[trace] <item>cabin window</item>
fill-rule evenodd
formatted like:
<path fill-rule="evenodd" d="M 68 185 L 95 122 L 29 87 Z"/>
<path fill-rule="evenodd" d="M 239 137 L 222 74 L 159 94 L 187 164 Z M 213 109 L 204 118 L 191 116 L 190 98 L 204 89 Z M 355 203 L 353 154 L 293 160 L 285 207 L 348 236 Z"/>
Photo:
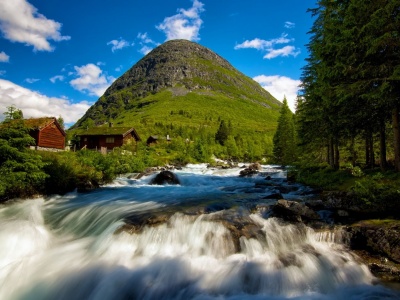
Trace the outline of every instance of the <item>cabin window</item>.
<path fill-rule="evenodd" d="M 114 137 L 107 137 L 106 139 L 106 143 L 114 143 Z"/>
<path fill-rule="evenodd" d="M 84 140 L 84 142 L 87 142 L 87 137 L 85 137 Z"/>

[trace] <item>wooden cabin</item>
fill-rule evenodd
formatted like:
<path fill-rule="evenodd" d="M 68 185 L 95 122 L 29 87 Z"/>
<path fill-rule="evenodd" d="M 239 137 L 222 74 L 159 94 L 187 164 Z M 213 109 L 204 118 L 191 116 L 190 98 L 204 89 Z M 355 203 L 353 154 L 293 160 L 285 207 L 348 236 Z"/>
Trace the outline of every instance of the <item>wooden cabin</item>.
<path fill-rule="evenodd" d="M 152 144 L 156 144 L 158 140 L 158 136 L 152 135 L 153 136 L 149 136 L 146 142 L 147 146 L 150 146 Z"/>
<path fill-rule="evenodd" d="M 83 148 L 99 150 L 106 148 L 107 150 L 111 150 L 116 147 L 120 147 L 123 145 L 128 144 L 133 142 L 137 142 L 141 140 L 136 130 L 132 127 L 113 127 L 95 127 L 84 130 L 77 134 L 80 138 L 80 148 Z"/>
<path fill-rule="evenodd" d="M 36 149 L 43 148 L 65 150 L 65 140 L 66 134 L 64 130 L 58 122 L 56 118 L 52 117 L 41 117 L 43 118 L 38 118 L 24 119 L 25 126 L 29 129 L 29 135 L 35 139 L 35 145 Z"/>

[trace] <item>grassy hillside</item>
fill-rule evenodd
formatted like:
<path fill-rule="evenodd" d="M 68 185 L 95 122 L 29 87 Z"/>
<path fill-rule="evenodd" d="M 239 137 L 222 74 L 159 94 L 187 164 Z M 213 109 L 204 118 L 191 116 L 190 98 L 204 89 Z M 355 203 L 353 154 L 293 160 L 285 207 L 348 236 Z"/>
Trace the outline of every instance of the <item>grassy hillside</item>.
<path fill-rule="evenodd" d="M 183 40 L 173 40 L 165 43 L 152 51 L 112 84 L 105 93 L 70 130 L 71 135 L 92 126 L 107 126 L 110 121 L 116 126 L 133 126 L 144 141 L 151 135 L 169 136 L 173 139 L 177 138 L 188 139 L 193 141 L 201 136 L 207 145 L 211 144 L 222 119 L 230 125 L 230 134 L 235 137 L 235 143 L 242 148 L 254 142 L 272 144 L 272 137 L 276 127 L 281 103 L 254 81 L 237 70 L 225 60 L 210 50 L 198 44 Z M 260 145 L 259 147 L 270 148 L 270 145 Z"/>

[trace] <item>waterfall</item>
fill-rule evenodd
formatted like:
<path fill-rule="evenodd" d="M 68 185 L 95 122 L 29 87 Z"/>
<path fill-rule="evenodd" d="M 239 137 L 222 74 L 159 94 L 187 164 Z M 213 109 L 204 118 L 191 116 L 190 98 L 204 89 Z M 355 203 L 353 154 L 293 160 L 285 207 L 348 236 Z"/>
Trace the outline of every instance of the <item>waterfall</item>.
<path fill-rule="evenodd" d="M 211 170 L 203 166 L 194 165 L 177 172 L 182 184 L 175 186 L 149 186 L 151 176 L 134 181 L 121 177 L 114 183 L 97 191 L 86 194 L 71 193 L 67 195 L 16 201 L 0 205 L 0 299 L 185 299 L 370 299 L 374 298 L 398 299 L 398 292 L 379 285 L 366 266 L 359 263 L 355 256 L 340 243 L 341 236 L 331 231 L 317 232 L 302 224 L 290 224 L 276 218 L 266 218 L 252 208 L 263 199 L 253 189 L 259 178 L 238 178 L 239 169 Z M 222 202 L 230 205 L 205 214 L 207 206 Z M 277 169 L 275 179 L 280 182 L 283 178 Z"/>

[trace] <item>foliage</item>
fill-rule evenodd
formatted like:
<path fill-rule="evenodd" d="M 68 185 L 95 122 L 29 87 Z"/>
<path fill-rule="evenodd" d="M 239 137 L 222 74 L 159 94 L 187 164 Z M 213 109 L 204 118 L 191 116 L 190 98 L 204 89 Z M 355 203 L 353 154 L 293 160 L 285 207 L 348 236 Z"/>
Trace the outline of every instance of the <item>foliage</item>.
<path fill-rule="evenodd" d="M 24 197 L 33 195 L 39 191 L 47 175 L 42 169 L 45 165 L 37 154 L 27 147 L 34 144 L 34 139 L 29 136 L 28 131 L 22 120 L 14 120 L 16 121 L 3 123 L 0 128 L 0 176 L 2 179 L 0 183 L 0 199 L 7 199 L 13 197 Z"/>
<path fill-rule="evenodd" d="M 360 200 L 367 206 L 373 209 L 378 212 L 383 211 L 388 211 L 392 210 L 397 211 L 400 206 L 400 194 L 399 183 L 398 181 L 388 180 L 388 178 L 385 174 L 379 173 L 374 174 L 366 176 L 356 181 L 352 189 L 353 195 L 356 199 Z"/>
<path fill-rule="evenodd" d="M 23 114 L 22 110 L 21 110 L 17 108 L 13 105 L 7 107 L 7 111 L 3 113 L 5 116 L 5 122 L 8 122 L 12 120 L 19 120 L 23 119 Z"/>
<path fill-rule="evenodd" d="M 224 145 L 227 140 L 230 133 L 230 131 L 224 120 L 221 120 L 220 124 L 215 136 L 215 141 L 219 143 L 220 145 Z"/>
<path fill-rule="evenodd" d="M 351 185 L 354 181 L 354 177 L 348 172 L 344 170 L 336 170 L 326 165 L 317 165 L 313 166 L 303 167 L 298 167 L 293 170 L 296 180 L 301 183 L 314 187 L 319 188 L 326 190 L 338 190 L 347 189 L 346 185 L 350 181 Z"/>
<path fill-rule="evenodd" d="M 274 162 L 280 164 L 285 165 L 289 165 L 296 161 L 297 157 L 297 148 L 296 135 L 294 121 L 294 115 L 290 110 L 287 103 L 286 97 L 285 97 L 280 111 L 280 115 L 278 121 L 278 126 L 273 138 L 274 147 L 273 150 Z"/>
<path fill-rule="evenodd" d="M 374 137 L 379 134 L 379 160 L 382 171 L 387 168 L 387 145 L 394 148 L 388 152 L 393 153 L 395 169 L 400 170 L 400 160 L 399 101 L 400 36 L 399 32 L 400 24 L 398 0 L 383 0 L 368 2 L 359 0 L 353 1 L 339 1 L 319 0 L 315 9 L 310 9 L 315 21 L 310 31 L 311 37 L 308 47 L 310 55 L 307 59 L 307 65 L 303 68 L 302 81 L 302 94 L 299 99 L 296 115 L 301 146 L 312 144 L 316 147 L 327 149 L 325 159 L 331 167 L 338 169 L 341 158 L 341 145 L 347 143 L 354 145 L 354 139 L 363 138 L 366 144 L 365 151 L 366 165 L 373 167 L 375 160 Z M 387 130 L 390 122 L 395 142 L 391 145 L 386 138 Z"/>

